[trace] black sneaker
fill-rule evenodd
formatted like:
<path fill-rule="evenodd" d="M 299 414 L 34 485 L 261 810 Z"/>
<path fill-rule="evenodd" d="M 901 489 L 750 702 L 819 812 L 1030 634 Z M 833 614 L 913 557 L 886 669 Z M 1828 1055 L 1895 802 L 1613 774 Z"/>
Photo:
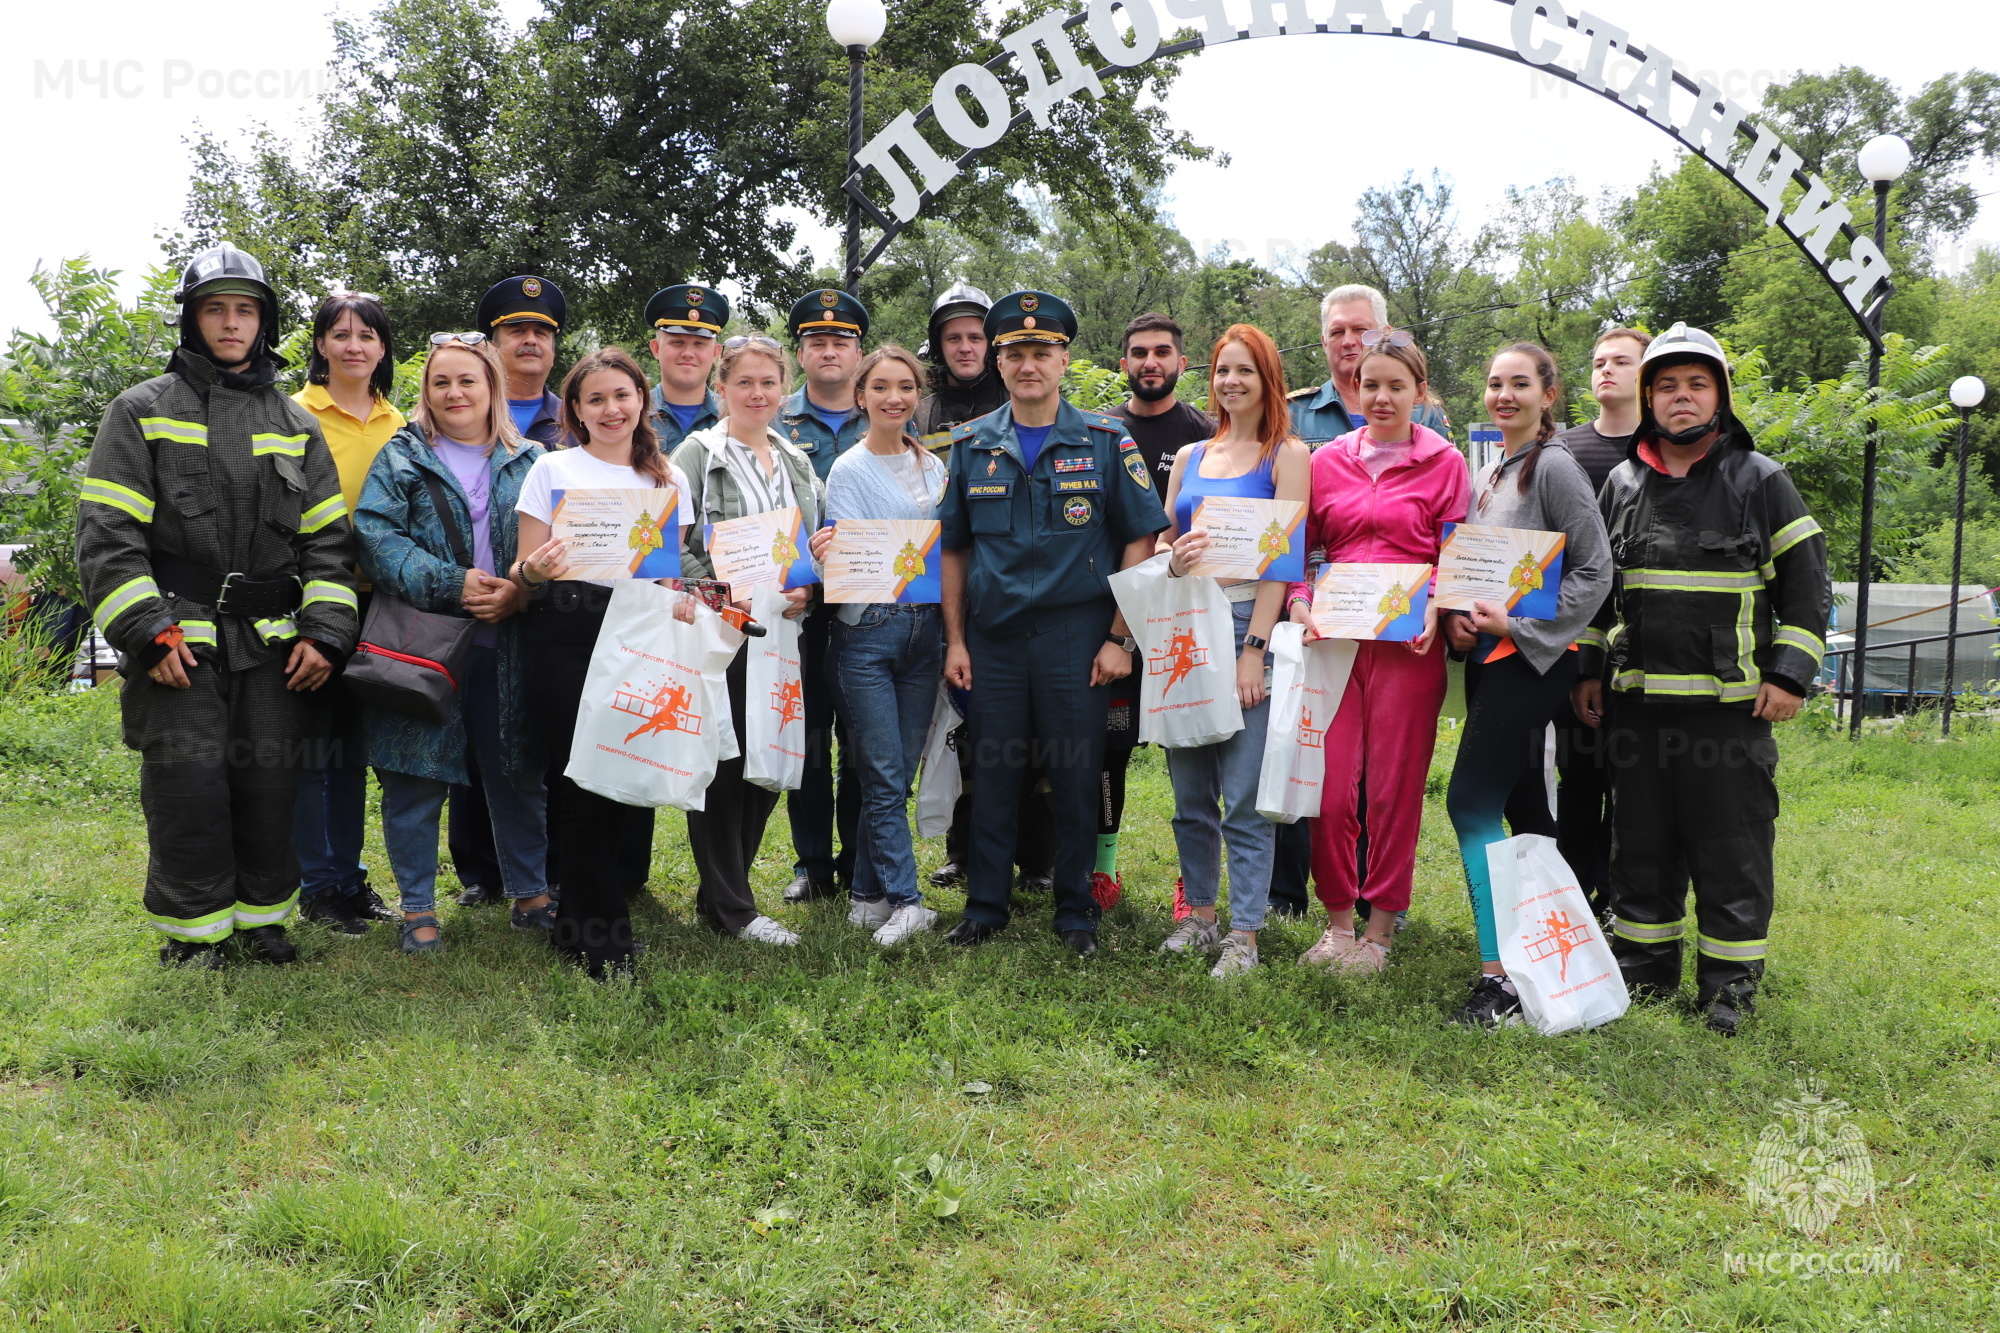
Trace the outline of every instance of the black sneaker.
<path fill-rule="evenodd" d="M 473 907 L 497 904 L 505 899 L 500 887 L 477 884 L 465 885 L 454 901 L 461 907 Z"/>
<path fill-rule="evenodd" d="M 333 933 L 350 936 L 360 936 L 368 933 L 369 923 L 359 914 L 351 901 L 329 891 L 322 891 L 304 899 L 300 908 L 300 914 L 304 919 L 324 924 Z"/>
<path fill-rule="evenodd" d="M 160 960 L 163 967 L 196 971 L 223 970 L 224 961 L 215 945 L 177 940 L 167 940 L 161 945 Z"/>
<path fill-rule="evenodd" d="M 956 861 L 948 861 L 929 874 L 929 884 L 938 887 L 952 887 L 962 883 L 965 873 Z"/>
<path fill-rule="evenodd" d="M 346 897 L 346 903 L 355 915 L 364 921 L 399 921 L 402 915 L 400 911 L 390 908 L 365 880 L 361 886 Z"/>
<path fill-rule="evenodd" d="M 1476 981 L 1466 1002 L 1454 1016 L 1452 1021 L 1465 1026 L 1496 1028 L 1518 1020 L 1521 1010 L 1519 995 L 1512 991 L 1505 977 L 1483 974 Z"/>
<path fill-rule="evenodd" d="M 1755 1012 L 1754 990 L 1747 987 L 1723 988 L 1698 1005 L 1704 1023 L 1712 1031 L 1726 1037 L 1735 1036 L 1742 1021 Z"/>
<path fill-rule="evenodd" d="M 288 939 L 282 926 L 273 924 L 242 929 L 236 932 L 236 938 L 241 941 L 253 960 L 279 965 L 295 963 L 299 957 L 297 947 Z"/>

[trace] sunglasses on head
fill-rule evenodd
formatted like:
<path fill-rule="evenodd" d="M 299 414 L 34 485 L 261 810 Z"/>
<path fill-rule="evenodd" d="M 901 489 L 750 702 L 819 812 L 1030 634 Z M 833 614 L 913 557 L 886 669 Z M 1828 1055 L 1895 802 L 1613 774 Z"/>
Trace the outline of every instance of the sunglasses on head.
<path fill-rule="evenodd" d="M 441 346 L 455 342 L 470 346 L 477 346 L 487 341 L 488 337 L 485 333 L 474 331 L 470 332 L 441 332 L 430 334 L 429 343 L 433 346 Z"/>
<path fill-rule="evenodd" d="M 1360 340 L 1365 347 L 1373 348 L 1385 344 L 1397 348 L 1409 347 L 1414 341 L 1413 335 L 1406 330 L 1387 328 L 1366 330 L 1361 333 Z"/>
<path fill-rule="evenodd" d="M 760 334 L 734 335 L 723 342 L 725 350 L 735 351 L 750 345 L 764 346 L 776 349 L 781 346 L 777 340 L 767 335 Z"/>

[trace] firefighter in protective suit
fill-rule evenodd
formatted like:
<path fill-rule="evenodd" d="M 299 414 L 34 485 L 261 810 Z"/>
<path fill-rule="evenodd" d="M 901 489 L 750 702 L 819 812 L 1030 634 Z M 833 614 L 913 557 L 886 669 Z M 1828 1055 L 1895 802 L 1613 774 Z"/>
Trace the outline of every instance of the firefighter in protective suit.
<path fill-rule="evenodd" d="M 296 960 L 282 925 L 298 902 L 299 872 L 290 837 L 297 754 L 302 735 L 297 692 L 320 688 L 356 640 L 355 552 L 335 464 L 313 419 L 275 384 L 285 361 L 271 350 L 279 310 L 257 260 L 225 243 L 193 258 L 178 284 L 180 342 L 163 374 L 124 392 L 111 404 L 94 441 L 80 497 L 77 550 L 83 585 L 99 628 L 121 655 L 123 735 L 142 754 L 141 803 L 147 821 L 150 856 L 143 901 L 149 921 L 167 937 L 160 954 L 167 966 L 219 967 L 221 942 L 240 934 L 251 956 L 279 964 Z"/>
<path fill-rule="evenodd" d="M 1729 367 L 1721 346 L 1707 333 L 1678 323 L 1649 346 L 1640 369 L 1641 421 L 1627 460 L 1613 470 L 1598 497 L 1616 566 L 1613 592 L 1583 638 L 1575 710 L 1591 726 L 1607 726 L 1606 753 L 1614 778 L 1614 836 L 1611 872 L 1612 947 L 1635 998 L 1672 996 L 1681 986 L 1683 942 L 1691 936 L 1696 950 L 1697 1007 L 1710 1027 L 1727 1035 L 1752 1011 L 1774 902 L 1775 748 L 1771 724 L 1794 717 L 1819 668 L 1830 602 L 1826 542 L 1783 466 L 1762 454 L 1732 410 Z M 1608 653 L 1612 672 L 1608 717 L 1600 670 Z M 1696 898 L 1693 930 L 1685 919 L 1689 882 Z"/>

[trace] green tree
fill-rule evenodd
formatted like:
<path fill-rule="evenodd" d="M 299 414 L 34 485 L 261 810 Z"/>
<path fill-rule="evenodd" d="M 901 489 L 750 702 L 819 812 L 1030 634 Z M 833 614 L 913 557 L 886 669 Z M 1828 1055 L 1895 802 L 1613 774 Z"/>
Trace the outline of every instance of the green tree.
<path fill-rule="evenodd" d="M 176 275 L 162 267 L 150 271 L 144 294 L 130 306 L 118 301 L 116 270 L 92 269 L 86 256 L 36 270 L 31 279 L 54 331 L 45 334 L 13 330 L 0 360 L 0 474 L 7 478 L 0 502 L 9 541 L 27 543 L 14 564 L 46 590 L 79 602 L 83 595 L 74 557 L 76 512 L 84 465 L 102 415 L 113 399 L 130 387 L 163 372 L 177 337 L 161 315 L 170 305 Z"/>
<path fill-rule="evenodd" d="M 296 311 L 327 285 L 351 282 L 383 293 L 400 328 L 463 328 L 484 288 L 511 273 L 544 272 L 564 288 L 581 335 L 628 337 L 647 296 L 662 284 L 694 278 L 737 283 L 751 302 L 783 309 L 812 276 L 787 213 L 800 208 L 828 223 L 842 215 L 846 58 L 826 37 L 820 0 L 549 0 L 521 32 L 507 29 L 495 0 L 390 0 L 365 20 L 336 19 L 336 85 L 310 143 L 296 151 L 265 137 L 240 158 L 211 139 L 197 145 L 198 179 L 174 248 L 183 253 L 225 236 L 263 255 L 287 255 L 278 277 Z M 1007 136 L 933 206 L 934 218 L 1017 232 L 1030 223 L 1016 188 L 1032 181 L 1072 216 L 1117 227 L 1143 219 L 1145 197 L 1174 160 L 1204 153 L 1167 124 L 1159 99 L 1178 69 L 1173 59 L 1107 78 L 1104 99 L 1066 102 L 1049 130 Z M 995 15 L 972 0 L 904 0 L 869 59 L 869 125 L 925 102 L 935 75 L 957 60 L 984 61 L 999 52 L 998 36 L 1054 0 Z"/>
<path fill-rule="evenodd" d="M 1880 389 L 1869 391 L 1863 362 L 1853 361 L 1840 376 L 1800 388 L 1783 387 L 1774 377 L 1760 348 L 1738 357 L 1733 372 L 1735 409 L 1763 452 L 1785 464 L 1812 513 L 1825 530 L 1835 579 L 1852 578 L 1856 566 L 1865 443 L 1871 423 L 1877 432 L 1880 492 L 1892 493 L 1932 466 L 1933 452 L 1956 418 L 1944 394 L 1948 365 L 1943 347 L 1919 347 L 1899 334 L 1886 335 Z M 1885 513 L 1875 532 L 1876 577 L 1886 574 L 1918 534 L 1891 522 Z"/>
<path fill-rule="evenodd" d="M 1639 321 L 1654 332 L 1680 321 L 1711 330 L 1723 325 L 1732 311 L 1724 292 L 1729 256 L 1764 237 L 1762 217 L 1754 203 L 1702 158 L 1684 155 L 1670 173 L 1655 168 L 1646 183 L 1617 212 L 1619 225 L 1640 264 L 1626 297 Z"/>

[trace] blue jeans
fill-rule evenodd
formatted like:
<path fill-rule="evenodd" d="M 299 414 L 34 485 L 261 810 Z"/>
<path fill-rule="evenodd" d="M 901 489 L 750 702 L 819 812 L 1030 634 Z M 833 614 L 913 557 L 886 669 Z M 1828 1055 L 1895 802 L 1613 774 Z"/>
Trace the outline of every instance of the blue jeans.
<path fill-rule="evenodd" d="M 545 790 L 541 771 L 509 775 L 503 769 L 495 649 L 478 646 L 473 650 L 462 700 L 468 767 L 478 771 L 494 830 L 503 890 L 509 899 L 531 898 L 546 891 L 547 830 Z M 384 839 L 405 912 L 430 912 L 435 906 L 435 881 L 439 858 L 439 817 L 450 784 L 440 780 L 380 769 Z"/>
<path fill-rule="evenodd" d="M 368 869 L 361 861 L 365 833 L 366 748 L 359 703 L 348 696 L 338 677 L 320 688 L 327 698 L 313 698 L 301 705 L 308 718 L 303 759 L 297 770 L 297 787 L 293 815 L 293 842 L 301 873 L 301 896 L 307 899 L 326 892 L 338 898 L 353 895 L 366 885 Z"/>
<path fill-rule="evenodd" d="M 867 607 L 856 624 L 833 623 L 828 675 L 835 707 L 844 724 L 851 772 L 860 789 L 857 847 L 849 892 L 856 901 L 880 901 L 885 895 L 894 906 L 921 905 L 907 804 L 936 700 L 943 655 L 941 614 L 938 606 L 881 604 Z"/>
<path fill-rule="evenodd" d="M 1172 824 L 1180 861 L 1185 899 L 1190 905 L 1208 907 L 1217 903 L 1224 840 L 1227 844 L 1230 891 L 1229 923 L 1232 930 L 1255 931 L 1263 926 L 1268 907 L 1277 829 L 1255 809 L 1266 739 L 1269 705 L 1268 693 L 1264 702 L 1243 712 L 1244 728 L 1224 741 L 1204 746 L 1165 750 L 1176 799 Z M 1242 602 L 1233 604 L 1235 640 L 1239 652 L 1255 603 Z"/>

